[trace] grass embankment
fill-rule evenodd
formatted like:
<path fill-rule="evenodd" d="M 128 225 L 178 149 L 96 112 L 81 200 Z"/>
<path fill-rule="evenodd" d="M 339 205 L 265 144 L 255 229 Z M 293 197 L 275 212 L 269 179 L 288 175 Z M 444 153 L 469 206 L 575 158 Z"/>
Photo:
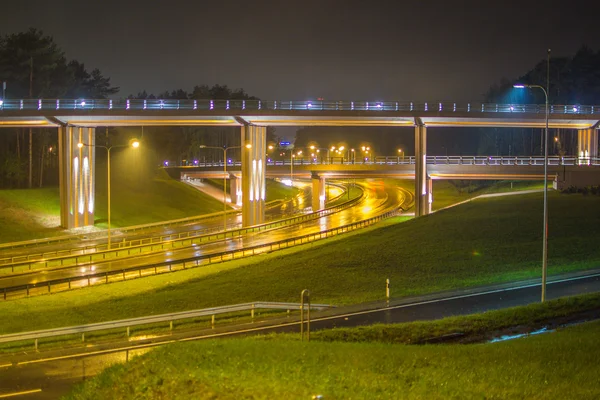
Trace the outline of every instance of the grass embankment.
<path fill-rule="evenodd" d="M 433 180 L 433 199 L 432 210 L 438 210 L 449 206 L 484 194 L 514 192 L 539 189 L 543 189 L 543 181 L 514 181 L 516 182 L 504 181 L 487 182 L 471 181 Z M 412 192 L 414 192 L 414 180 L 390 180 L 390 182 Z M 551 181 L 548 186 L 552 187 Z"/>
<path fill-rule="evenodd" d="M 362 195 L 363 191 L 359 186 L 353 185 L 347 188 L 345 194 L 340 197 L 331 201 L 326 202 L 326 207 L 333 207 L 346 202 L 350 200 L 354 199 Z"/>
<path fill-rule="evenodd" d="M 501 334 L 511 334 L 528 333 L 545 327 L 553 329 L 565 324 L 593 319 L 600 317 L 600 293 L 594 293 L 557 299 L 552 301 L 464 316 L 450 317 L 432 321 L 421 321 L 397 324 L 378 324 L 353 328 L 339 328 L 314 332 L 311 337 L 316 340 L 325 341 L 398 343 L 405 344 L 418 344 L 445 340 L 463 343 L 470 343 L 493 339 Z"/>
<path fill-rule="evenodd" d="M 113 227 L 128 226 L 162 221 L 222 211 L 222 203 L 205 194 L 178 181 L 169 178 L 163 170 L 159 170 L 151 179 L 135 181 L 116 175 L 111 182 L 111 223 Z M 11 242 L 66 234 L 60 227 L 60 204 L 58 187 L 36 189 L 0 190 L 0 242 Z M 105 180 L 98 179 L 96 191 L 96 208 L 95 212 L 96 226 L 106 228 L 107 212 L 107 193 Z"/>
<path fill-rule="evenodd" d="M 539 230 L 542 211 L 542 193 L 478 200 L 425 217 L 341 237 L 275 253 L 179 272 L 79 290 L 0 303 L 0 315 L 4 316 L 0 331 L 4 333 L 72 325 L 261 300 L 297 302 L 300 290 L 310 288 L 314 302 L 343 305 L 383 299 L 385 291 L 385 278 L 391 279 L 391 297 L 399 297 L 530 278 L 540 277 L 541 239 Z M 600 247 L 596 245 L 600 234 L 600 224 L 590 222 L 582 230 L 582 221 L 598 221 L 600 217 L 600 196 L 566 195 L 551 192 L 549 198 L 549 274 L 597 267 L 600 263 Z"/>
<path fill-rule="evenodd" d="M 44 188 L 40 189 L 26 189 L 0 190 L 0 242 L 19 241 L 52 236 L 59 234 L 63 231 L 59 228 L 60 222 L 60 205 L 58 188 Z"/>
<path fill-rule="evenodd" d="M 272 337 L 268 340 L 245 339 L 204 341 L 174 344 L 156 349 L 127 363 L 113 366 L 76 388 L 67 399 L 187 398 L 258 399 L 309 399 L 320 394 L 323 399 L 421 399 L 468 399 L 493 398 L 562 399 L 567 398 L 590 399 L 600 397 L 597 356 L 600 352 L 600 322 L 593 322 L 554 333 L 494 344 L 409 346 L 398 344 L 377 343 L 303 342 Z"/>
<path fill-rule="evenodd" d="M 266 202 L 277 200 L 283 200 L 290 199 L 299 194 L 301 190 L 297 188 L 288 186 L 284 184 L 273 179 L 266 179 L 266 186 L 265 190 Z M 205 179 L 206 183 L 218 188 L 219 190 L 223 190 L 223 179 Z M 229 179 L 226 181 L 227 193 L 230 193 L 230 181 Z"/>

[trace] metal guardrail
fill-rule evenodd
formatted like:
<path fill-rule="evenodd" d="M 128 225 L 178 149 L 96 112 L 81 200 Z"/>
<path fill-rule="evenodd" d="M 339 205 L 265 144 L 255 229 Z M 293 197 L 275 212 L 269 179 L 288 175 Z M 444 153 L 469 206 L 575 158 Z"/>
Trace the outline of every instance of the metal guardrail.
<path fill-rule="evenodd" d="M 221 110 L 226 112 L 252 110 L 260 111 L 267 110 L 307 110 L 316 112 L 323 111 L 338 111 L 403 112 L 436 113 L 446 112 L 527 114 L 545 114 L 545 104 L 521 104 L 434 102 L 364 101 L 274 101 L 252 100 L 216 100 L 204 99 L 200 100 L 186 99 L 122 99 L 116 100 L 100 99 L 8 99 L 0 102 L 0 111 L 64 111 L 69 110 L 80 112 L 95 110 L 142 111 L 162 110 L 217 111 Z M 588 115 L 600 113 L 600 105 L 556 105 L 549 105 L 549 115 L 579 114 Z"/>
<path fill-rule="evenodd" d="M 136 326 L 168 322 L 170 323 L 170 329 L 173 330 L 173 322 L 186 319 L 244 311 L 251 311 L 251 317 L 254 318 L 254 312 L 258 309 L 292 310 L 301 309 L 303 305 L 296 303 L 274 302 L 252 302 L 240 304 L 216 307 L 165 314 L 155 315 L 76 326 L 0 335 L 0 343 L 7 343 L 31 340 L 35 340 L 35 346 L 37 351 L 38 339 L 78 334 L 82 335 L 82 342 L 85 338 L 85 333 L 101 331 L 122 328 L 127 328 L 127 333 L 129 337 L 129 329 Z M 326 304 L 309 304 L 309 308 L 320 309 L 332 308 L 336 306 Z"/>
<path fill-rule="evenodd" d="M 13 298 L 27 297 L 37 294 L 43 294 L 100 284 L 104 284 L 148 276 L 166 272 L 172 272 L 247 257 L 266 252 L 270 252 L 323 239 L 366 227 L 387 218 L 397 215 L 399 211 L 395 208 L 378 216 L 327 230 L 272 242 L 239 249 L 207 254 L 190 258 L 175 260 L 92 274 L 83 276 L 58 279 L 0 289 L 4 300 L 9 300 Z M 407 206 L 398 208 L 406 211 L 414 201 L 412 198 Z"/>
<path fill-rule="evenodd" d="M 220 230 L 213 234 L 194 235 L 195 230 L 172 234 L 178 238 L 167 240 L 161 240 L 154 242 L 154 238 L 131 240 L 128 246 L 118 246 L 112 245 L 111 249 L 99 250 L 87 254 L 67 255 L 53 258 L 0 265 L 0 270 L 10 269 L 13 274 L 16 269 L 27 270 L 48 268 L 54 266 L 58 267 L 81 266 L 89 263 L 137 256 L 141 254 L 148 255 L 154 252 L 159 252 L 187 246 L 209 242 L 214 240 L 238 237 L 243 236 L 249 233 L 264 231 L 294 224 L 332 214 L 350 206 L 362 198 L 361 196 L 335 206 L 315 212 L 283 219 L 268 223 L 245 228 L 224 231 Z M 100 245 L 95 248 L 99 249 L 107 245 Z M 160 236 L 160 240 L 168 236 Z M 149 247 L 149 251 L 143 251 Z"/>
<path fill-rule="evenodd" d="M 103 244 L 92 245 L 70 249 L 23 255 L 0 258 L 0 265 L 32 261 L 62 254 L 67 255 L 72 255 L 76 252 L 83 254 L 92 250 L 96 253 L 101 248 L 107 249 L 108 245 Z M 162 227 L 166 227 L 196 222 L 206 219 L 223 216 L 223 212 L 213 213 L 160 222 L 119 228 L 114 231 L 122 232 L 133 232 Z M 0 250 L 34 246 L 41 244 L 59 243 L 80 240 L 95 234 L 78 234 L 51 238 L 37 239 L 26 241 L 0 244 Z M 194 235 L 208 234 L 208 233 L 220 231 L 220 227 L 214 228 L 204 228 L 193 231 L 188 231 L 175 234 L 160 235 L 149 238 L 151 243 L 154 243 L 154 239 L 158 238 L 157 242 L 179 238 L 189 237 L 189 232 L 194 232 Z M 132 242 L 136 242 L 140 239 L 127 241 L 119 242 L 111 241 L 111 247 L 121 248 L 133 246 Z M 226 210 L 226 214 L 240 214 L 239 210 Z M 229 224 L 228 229 L 233 227 L 237 228 L 240 224 Z M 270 203 L 273 204 L 281 200 L 275 200 L 265 204 L 268 208 Z M 292 201 L 292 199 L 286 201 Z"/>

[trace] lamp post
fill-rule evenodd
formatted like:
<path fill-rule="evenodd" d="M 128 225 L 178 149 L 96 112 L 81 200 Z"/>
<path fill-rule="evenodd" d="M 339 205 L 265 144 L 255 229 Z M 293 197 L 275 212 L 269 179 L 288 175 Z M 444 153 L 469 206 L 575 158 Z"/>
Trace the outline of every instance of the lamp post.
<path fill-rule="evenodd" d="M 223 170 L 224 174 L 223 179 L 223 202 L 224 206 L 223 210 L 224 214 L 224 232 L 228 231 L 227 230 L 227 216 L 226 211 L 227 213 L 226 202 L 226 198 L 227 166 L 227 151 L 231 149 L 239 149 L 243 147 L 241 146 L 220 147 L 212 146 L 201 145 L 198 147 L 202 148 L 213 149 L 218 149 L 223 150 Z M 251 144 L 248 144 L 244 147 L 251 148 Z"/>
<path fill-rule="evenodd" d="M 90 145 L 82 143 L 81 142 L 77 144 L 78 148 L 82 148 L 83 146 L 94 147 L 98 147 L 103 148 L 107 150 L 107 203 L 108 209 L 107 222 L 108 226 L 107 231 L 107 247 L 110 251 L 111 245 L 111 179 L 110 156 L 110 152 L 112 148 L 125 147 L 130 147 L 137 148 L 140 146 L 140 142 L 136 139 L 132 139 L 128 145 L 116 145 L 112 146 L 94 145 Z"/>
<path fill-rule="evenodd" d="M 546 298 L 547 263 L 548 226 L 547 181 L 548 153 L 548 138 L 549 100 L 548 98 L 549 82 L 550 50 L 548 48 L 547 57 L 547 73 L 546 88 L 539 85 L 518 84 L 512 85 L 516 88 L 527 88 L 532 89 L 537 88 L 543 90 L 545 97 L 545 122 L 544 145 L 544 173 L 543 218 L 543 251 L 542 256 L 543 260 L 542 271 L 542 286 L 541 301 L 544 302 Z"/>
<path fill-rule="evenodd" d="M 404 161 L 404 157 L 403 150 L 401 149 L 399 149 L 397 150 L 399 154 L 401 155 L 402 159 L 402 161 Z M 399 157 L 399 162 L 400 160 L 400 156 Z"/>

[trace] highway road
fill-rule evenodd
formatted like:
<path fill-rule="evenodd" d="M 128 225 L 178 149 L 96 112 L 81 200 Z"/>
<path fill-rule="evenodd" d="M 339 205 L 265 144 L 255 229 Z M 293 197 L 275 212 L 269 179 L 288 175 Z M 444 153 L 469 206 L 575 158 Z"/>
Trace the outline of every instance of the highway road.
<path fill-rule="evenodd" d="M 49 269 L 5 276 L 0 276 L 0 288 L 32 284 L 44 281 L 84 276 L 88 274 L 119 270 L 126 268 L 195 257 L 208 254 L 234 250 L 274 242 L 292 237 L 315 233 L 363 220 L 386 212 L 396 208 L 412 195 L 405 190 L 385 185 L 379 180 L 368 180 L 363 184 L 364 194 L 361 200 L 354 206 L 328 216 L 294 225 L 256 233 L 252 233 L 239 238 L 231 238 L 183 248 L 170 251 L 101 263 L 94 263 L 84 267 L 78 266 Z"/>
<path fill-rule="evenodd" d="M 345 326 L 356 326 L 377 323 L 390 323 L 437 319 L 449 316 L 462 315 L 539 302 L 541 285 L 529 282 L 524 284 L 504 285 L 479 288 L 473 291 L 462 290 L 393 301 L 388 309 L 368 309 L 370 305 L 337 309 L 335 315 L 314 319 L 311 323 L 311 330 Z M 20 400 L 31 400 L 54 399 L 68 392 L 73 385 L 100 372 L 103 368 L 116 363 L 124 362 L 129 358 L 149 351 L 150 347 L 139 347 L 131 346 L 128 351 L 124 348 L 88 355 L 67 356 L 63 358 L 43 357 L 34 361 L 28 356 L 22 356 L 9 359 L 5 357 L 0 358 L 0 395 L 30 391 L 34 392 L 13 397 Z M 600 270 L 587 276 L 575 277 L 552 278 L 548 285 L 548 299 L 578 294 L 600 291 Z M 204 333 L 188 333 L 184 340 L 196 340 L 205 338 L 255 334 L 274 332 L 299 332 L 298 322 L 285 322 L 281 324 L 248 328 L 248 323 L 238 331 L 218 334 Z"/>
<path fill-rule="evenodd" d="M 122 233 L 119 228 L 112 228 L 112 243 L 123 241 L 146 239 L 163 235 L 169 235 L 197 230 L 217 231 L 222 229 L 225 218 L 221 215 L 191 223 L 184 223 L 162 227 L 150 228 L 139 231 L 128 232 L 124 229 Z M 0 250 L 0 258 L 22 256 L 60 250 L 82 249 L 88 246 L 102 245 L 107 243 L 106 230 L 96 232 L 90 232 L 87 239 L 68 242 L 45 244 L 34 246 Z M 267 221 L 284 218 L 303 211 L 311 205 L 311 191 L 308 185 L 300 183 L 300 187 L 304 191 L 289 201 L 276 204 L 267 208 L 264 216 Z M 227 215 L 227 223 L 228 229 L 242 227 L 241 213 Z"/>

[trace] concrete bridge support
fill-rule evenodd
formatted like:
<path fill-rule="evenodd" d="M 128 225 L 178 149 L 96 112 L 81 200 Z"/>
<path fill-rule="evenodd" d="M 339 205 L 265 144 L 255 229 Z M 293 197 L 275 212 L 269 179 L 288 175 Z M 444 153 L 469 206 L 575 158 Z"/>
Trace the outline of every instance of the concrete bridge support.
<path fill-rule="evenodd" d="M 415 217 L 426 215 L 430 213 L 432 200 L 431 193 L 432 184 L 428 174 L 427 175 L 426 152 L 426 127 L 419 118 L 415 118 Z"/>
<path fill-rule="evenodd" d="M 578 130 L 578 165 L 588 165 L 591 163 L 591 159 L 598 157 L 598 129 L 590 129 Z"/>
<path fill-rule="evenodd" d="M 66 228 L 71 228 L 94 225 L 95 191 L 95 128 L 66 126 L 59 128 L 58 136 L 59 158 L 59 182 L 61 217 L 61 227 Z M 87 145 L 79 148 L 77 143 L 83 143 Z"/>
<path fill-rule="evenodd" d="M 260 224 L 264 222 L 265 208 L 265 172 L 266 166 L 265 162 L 266 156 L 266 127 L 250 125 L 245 125 L 241 127 L 242 181 L 242 225 L 245 227 Z"/>
<path fill-rule="evenodd" d="M 325 178 L 313 173 L 311 177 L 312 179 L 312 211 L 315 212 L 321 210 L 325 208 L 326 192 L 326 185 Z"/>
<path fill-rule="evenodd" d="M 236 205 L 241 206 L 242 202 L 242 190 L 241 179 L 237 175 L 233 174 L 229 174 L 230 188 L 230 195 L 231 203 Z"/>

